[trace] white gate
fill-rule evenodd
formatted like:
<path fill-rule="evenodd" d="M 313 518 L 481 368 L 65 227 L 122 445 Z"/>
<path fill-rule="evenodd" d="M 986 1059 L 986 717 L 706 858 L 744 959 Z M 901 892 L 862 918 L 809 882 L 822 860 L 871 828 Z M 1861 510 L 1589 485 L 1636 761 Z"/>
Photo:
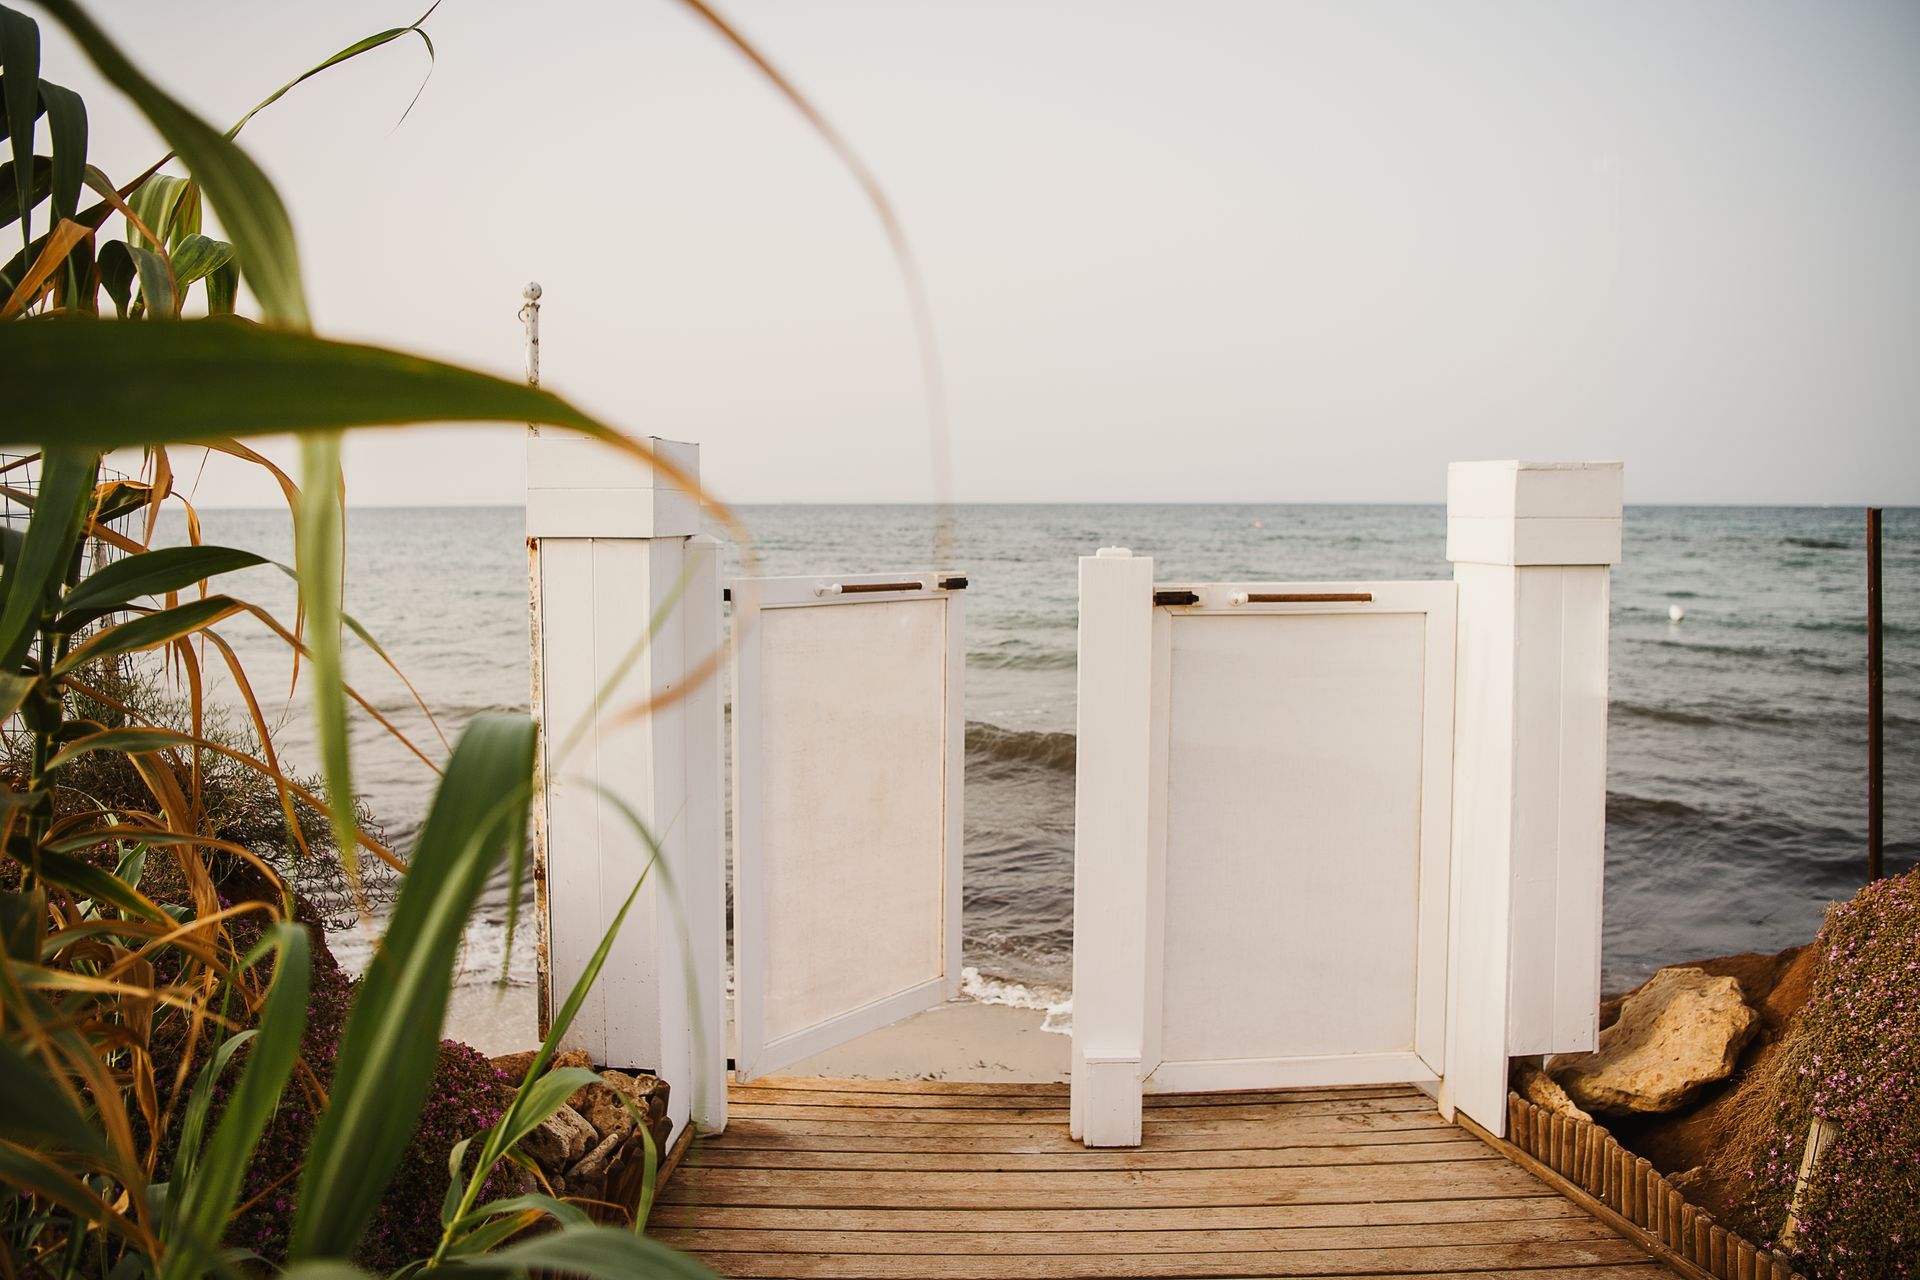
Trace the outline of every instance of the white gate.
<path fill-rule="evenodd" d="M 1454 583 L 1214 584 L 1153 588 L 1150 561 L 1109 553 L 1083 562 L 1076 863 L 1074 1132 L 1104 1146 L 1139 1142 L 1141 1092 L 1437 1081 L 1444 1066 L 1456 599 Z"/>
<path fill-rule="evenodd" d="M 763 1075 L 959 994 L 965 578 L 937 574 L 743 579 L 734 583 L 733 752 L 736 1075 L 743 1080 Z"/>

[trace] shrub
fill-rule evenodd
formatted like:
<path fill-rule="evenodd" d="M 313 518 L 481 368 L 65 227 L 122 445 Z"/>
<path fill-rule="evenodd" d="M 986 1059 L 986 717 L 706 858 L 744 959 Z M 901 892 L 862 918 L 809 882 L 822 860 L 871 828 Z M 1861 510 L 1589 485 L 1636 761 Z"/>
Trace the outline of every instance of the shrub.
<path fill-rule="evenodd" d="M 453 1147 L 466 1138 L 477 1138 L 498 1121 L 512 1101 L 517 1083 L 473 1047 L 447 1039 L 441 1043 L 439 1064 L 415 1134 L 362 1241 L 359 1262 L 383 1274 L 432 1254 L 442 1235 L 441 1212 L 449 1181 L 448 1158 Z M 518 1167 L 503 1161 L 489 1176 L 477 1201 L 483 1204 L 530 1189 Z M 470 1173 L 479 1143 L 466 1164 Z"/>
<path fill-rule="evenodd" d="M 1751 1190 L 1735 1211 L 1749 1231 L 1775 1244 L 1783 1233 L 1812 1119 L 1825 1120 L 1829 1133 L 1802 1194 L 1791 1254 L 1799 1268 L 1822 1280 L 1904 1280 L 1920 1276 L 1920 959 L 1913 946 L 1920 933 L 1920 870 L 1867 886 L 1848 902 L 1831 907 L 1818 939 L 1822 965 L 1812 996 L 1763 1079 L 1755 1081 L 1740 1102 L 1745 1125 L 1733 1157 L 1744 1166 Z"/>

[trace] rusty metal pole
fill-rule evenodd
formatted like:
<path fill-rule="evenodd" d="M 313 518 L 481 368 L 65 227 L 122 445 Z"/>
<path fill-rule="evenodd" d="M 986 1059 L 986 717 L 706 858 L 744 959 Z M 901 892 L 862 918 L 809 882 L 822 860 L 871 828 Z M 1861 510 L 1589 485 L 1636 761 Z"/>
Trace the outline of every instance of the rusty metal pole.
<path fill-rule="evenodd" d="M 1867 644 L 1868 685 L 1868 874 L 1870 882 L 1883 876 L 1884 810 L 1882 608 L 1881 534 L 1882 509 L 1869 507 L 1867 511 L 1867 591 L 1868 629 Z"/>

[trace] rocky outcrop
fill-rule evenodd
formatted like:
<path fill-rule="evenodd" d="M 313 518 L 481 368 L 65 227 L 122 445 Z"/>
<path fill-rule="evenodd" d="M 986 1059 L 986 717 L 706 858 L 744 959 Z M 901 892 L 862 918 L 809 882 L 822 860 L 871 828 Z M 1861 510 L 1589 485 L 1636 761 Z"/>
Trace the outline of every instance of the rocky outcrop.
<path fill-rule="evenodd" d="M 596 1215 L 613 1220 L 635 1202 L 644 1175 L 647 1137 L 651 1137 L 659 1156 L 664 1159 L 672 1129 L 667 1116 L 669 1085 L 655 1076 L 610 1070 L 599 1072 L 599 1081 L 581 1088 L 521 1142 L 521 1150 L 535 1160 L 556 1193 L 587 1204 Z M 494 1059 L 494 1064 L 516 1080 L 523 1078 L 536 1057 L 533 1050 Z M 554 1056 L 550 1067 L 593 1069 L 585 1052 L 576 1050 Z M 635 1111 L 646 1118 L 646 1136 L 641 1133 Z"/>
<path fill-rule="evenodd" d="M 1738 979 L 1711 975 L 1697 968 L 1665 968 L 1621 1002 L 1618 1018 L 1601 1032 L 1596 1053 L 1561 1055 L 1547 1062 L 1546 1070 L 1578 1107 L 1615 1115 L 1666 1113 L 1681 1108 L 1705 1088 L 1731 1075 L 1741 1053 L 1761 1025 L 1760 1015 L 1747 1005 Z"/>

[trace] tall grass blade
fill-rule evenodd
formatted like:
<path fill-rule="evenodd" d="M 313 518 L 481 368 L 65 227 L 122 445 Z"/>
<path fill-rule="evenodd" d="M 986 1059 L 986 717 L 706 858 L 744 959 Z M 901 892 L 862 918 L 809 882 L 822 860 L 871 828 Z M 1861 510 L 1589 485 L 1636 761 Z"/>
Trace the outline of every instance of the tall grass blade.
<path fill-rule="evenodd" d="M 515 1276 L 544 1271 L 587 1277 L 591 1280 L 633 1280 L 637 1277 L 683 1278 L 687 1280 L 714 1280 L 714 1273 L 695 1260 L 659 1242 L 612 1226 L 569 1226 L 486 1255 L 462 1259 L 446 1269 L 453 1274 Z"/>
<path fill-rule="evenodd" d="M 341 435 L 337 432 L 317 432 L 301 438 L 303 483 L 296 506 L 296 559 L 299 571 L 301 605 L 308 623 L 307 644 L 313 666 L 312 699 L 315 736 L 328 793 L 337 801 L 330 808 L 330 823 L 349 876 L 358 885 L 353 789 L 341 637 L 343 597 L 344 520 L 340 466 Z"/>
<path fill-rule="evenodd" d="M 275 926 L 245 960 L 251 965 L 269 953 L 275 954 L 274 978 L 259 1018 L 258 1029 L 236 1087 L 207 1148 L 182 1191 L 169 1204 L 175 1236 L 161 1268 L 162 1280 L 190 1280 L 204 1273 L 236 1203 L 253 1152 L 285 1089 L 304 1040 L 310 980 L 309 938 L 304 925 L 283 922 Z"/>
<path fill-rule="evenodd" d="M 40 113 L 39 72 L 40 41 L 37 24 L 25 15 L 11 8 L 0 6 L 0 72 L 4 72 L 4 115 L 10 127 L 13 160 L 16 174 L 30 175 L 34 152 L 34 125 Z M 29 195 L 30 183 L 22 182 L 18 188 L 17 211 L 21 227 L 23 249 L 32 243 Z"/>
<path fill-rule="evenodd" d="M 85 611 L 118 609 L 140 598 L 171 593 L 224 573 L 269 563 L 265 558 L 250 552 L 215 545 L 168 547 L 131 555 L 111 562 L 90 574 L 66 594 L 59 607 L 64 618 Z"/>
<path fill-rule="evenodd" d="M 0 579 L 0 669 L 17 670 L 25 659 L 43 610 L 58 595 L 72 550 L 85 519 L 97 462 L 92 454 L 65 448 L 48 450 L 44 458 L 34 512 L 16 559 L 10 557 L 4 577 Z M 6 398 L 11 401 L 14 389 L 10 379 L 0 378 L 7 387 Z"/>
<path fill-rule="evenodd" d="M 226 445 L 234 438 L 356 427 L 454 421 L 546 424 L 575 429 L 649 462 L 660 474 L 698 496 L 699 483 L 647 448 L 546 390 L 401 352 L 268 328 L 231 318 L 191 320 L 169 325 L 101 325 L 51 318 L 0 328 L 0 383 L 6 384 L 11 432 L 20 440 L 108 449 L 172 442 Z"/>
<path fill-rule="evenodd" d="M 84 102 L 78 94 L 69 89 L 43 80 L 41 84 L 41 99 L 48 121 L 53 169 L 51 183 L 52 217 L 56 220 L 74 218 L 77 214 L 88 143 L 88 121 Z"/>
<path fill-rule="evenodd" d="M 419 837 L 401 895 L 351 1013 L 336 1066 L 334 1093 L 318 1124 L 300 1184 L 290 1255 L 294 1260 L 349 1257 L 409 1140 L 438 1059 L 438 1046 L 463 927 L 492 869 L 503 861 L 508 843 L 525 839 L 535 745 L 534 726 L 524 717 L 492 715 L 477 718 L 460 738 Z"/>
<path fill-rule="evenodd" d="M 70 1151 L 96 1155 L 106 1154 L 99 1134 L 68 1095 L 54 1084 L 44 1066 L 36 1063 L 12 1040 L 0 1040 L 0 1138 L 31 1148 L 51 1145 Z"/>

